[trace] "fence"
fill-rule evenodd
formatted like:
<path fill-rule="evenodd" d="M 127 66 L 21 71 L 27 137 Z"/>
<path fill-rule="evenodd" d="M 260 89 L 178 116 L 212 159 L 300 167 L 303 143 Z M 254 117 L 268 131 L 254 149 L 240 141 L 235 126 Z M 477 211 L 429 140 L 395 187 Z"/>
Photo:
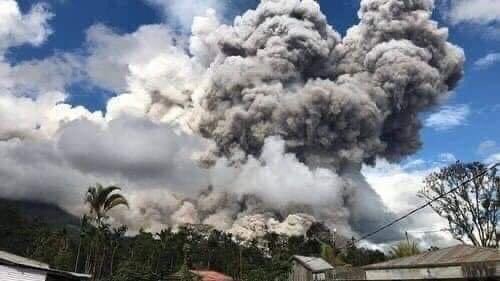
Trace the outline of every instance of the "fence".
<path fill-rule="evenodd" d="M 344 266 L 342 267 L 336 267 L 334 271 L 334 280 L 366 280 L 366 272 L 362 269 L 358 267 Z"/>

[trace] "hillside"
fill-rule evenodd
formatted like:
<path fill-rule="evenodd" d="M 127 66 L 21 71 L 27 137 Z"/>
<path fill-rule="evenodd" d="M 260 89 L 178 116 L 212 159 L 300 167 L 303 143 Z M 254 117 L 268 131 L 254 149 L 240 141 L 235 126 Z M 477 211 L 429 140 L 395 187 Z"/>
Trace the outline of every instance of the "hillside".
<path fill-rule="evenodd" d="M 0 198 L 0 218 L 8 213 L 12 213 L 14 209 L 20 216 L 24 220 L 28 223 L 32 223 L 37 221 L 52 226 L 59 226 L 64 225 L 79 226 L 79 218 L 72 215 L 55 205 L 46 203 L 31 201 L 12 200 Z"/>

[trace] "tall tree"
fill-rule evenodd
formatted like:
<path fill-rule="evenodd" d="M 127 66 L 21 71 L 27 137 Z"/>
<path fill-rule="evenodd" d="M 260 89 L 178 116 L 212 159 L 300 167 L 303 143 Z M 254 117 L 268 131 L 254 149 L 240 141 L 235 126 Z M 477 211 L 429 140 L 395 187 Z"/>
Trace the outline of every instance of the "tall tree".
<path fill-rule="evenodd" d="M 98 183 L 96 185 L 88 188 L 85 199 L 85 202 L 89 209 L 89 214 L 88 216 L 93 224 L 93 231 L 89 231 L 92 235 L 91 243 L 86 268 L 86 272 L 92 273 L 94 280 L 99 279 L 102 273 L 108 250 L 110 238 L 110 225 L 105 222 L 108 217 L 108 212 L 112 209 L 120 205 L 128 207 L 128 203 L 125 197 L 117 192 L 122 189 L 114 185 L 105 187 Z"/>
<path fill-rule="evenodd" d="M 471 243 L 476 246 L 483 247 L 499 247 L 496 238 L 496 229 L 500 212 L 500 177 L 496 176 L 496 171 L 486 172 L 486 166 L 478 162 L 470 163 L 469 164 L 458 162 L 431 174 L 424 180 L 425 186 L 420 192 L 420 196 L 429 201 L 441 197 L 430 205 L 436 213 L 447 220 L 449 224 L 449 229 L 454 238 L 464 243 Z M 450 192 L 453 188 L 458 188 L 455 192 Z"/>
<path fill-rule="evenodd" d="M 96 185 L 88 188 L 86 195 L 85 202 L 89 208 L 89 214 L 94 220 L 98 224 L 103 224 L 103 219 L 107 219 L 107 212 L 115 207 L 122 205 L 128 207 L 128 202 L 125 197 L 117 192 L 122 189 L 116 186 L 110 186 L 104 187 L 98 183 Z"/>

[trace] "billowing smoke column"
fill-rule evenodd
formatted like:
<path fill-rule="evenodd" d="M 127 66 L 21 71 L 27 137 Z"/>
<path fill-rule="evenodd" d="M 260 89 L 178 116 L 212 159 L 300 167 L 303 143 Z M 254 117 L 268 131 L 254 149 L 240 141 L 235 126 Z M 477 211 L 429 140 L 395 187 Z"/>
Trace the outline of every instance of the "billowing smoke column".
<path fill-rule="evenodd" d="M 303 202 L 312 206 L 314 214 L 328 223 L 350 225 L 358 232 L 373 228 L 389 218 L 380 199 L 367 184 L 360 172 L 362 163 L 373 164 L 377 157 L 395 161 L 415 152 L 420 148 L 419 131 L 421 124 L 418 115 L 434 106 L 453 88 L 462 76 L 464 57 L 462 50 L 447 42 L 447 29 L 441 28 L 431 19 L 433 0 L 363 0 L 359 11 L 360 23 L 348 30 L 344 39 L 329 25 L 317 2 L 312 0 L 264 0 L 258 7 L 237 18 L 232 26 L 221 25 L 209 35 L 216 38 L 218 49 L 209 69 L 209 86 L 201 100 L 202 113 L 197 129 L 204 137 L 214 140 L 216 144 L 213 154 L 230 159 L 226 164 L 244 167 L 257 158 L 263 166 L 272 165 L 263 155 L 269 136 L 284 140 L 284 153 L 289 153 L 310 168 L 326 168 L 340 178 L 331 182 L 329 187 L 333 196 L 329 202 L 314 200 Z M 244 179 L 226 184 L 228 192 L 237 192 L 248 181 L 265 174 L 249 174 Z M 302 190 L 303 195 L 295 193 L 298 201 L 309 193 L 329 194 L 323 190 L 316 190 L 316 181 Z M 266 201 L 270 194 L 249 188 L 250 193 L 255 193 Z M 286 197 L 290 190 L 282 189 L 281 193 Z"/>
<path fill-rule="evenodd" d="M 431 0 L 402 1 L 398 0 L 363 0 L 359 13 L 361 23 L 351 28 L 343 39 L 329 26 L 316 0 L 289 0 L 285 1 L 263 1 L 255 11 L 250 11 L 235 20 L 234 26 L 223 26 L 218 29 L 220 51 L 211 68 L 211 85 L 202 102 L 205 112 L 199 127 L 200 132 L 217 143 L 217 154 L 230 157 L 239 154 L 259 156 L 267 136 L 279 136 L 286 141 L 286 148 L 308 164 L 327 165 L 340 173 L 347 166 L 372 163 L 375 157 L 398 159 L 415 152 L 420 146 L 418 114 L 436 104 L 441 97 L 454 87 L 461 76 L 464 58 L 461 50 L 447 42 L 447 30 L 438 28 L 436 23 L 430 20 L 433 4 Z"/>

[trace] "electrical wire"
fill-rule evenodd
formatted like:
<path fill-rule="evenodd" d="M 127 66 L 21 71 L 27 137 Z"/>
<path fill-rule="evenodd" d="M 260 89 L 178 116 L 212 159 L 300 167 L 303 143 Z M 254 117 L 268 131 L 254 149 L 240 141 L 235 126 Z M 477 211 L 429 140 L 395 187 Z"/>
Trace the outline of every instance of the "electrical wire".
<path fill-rule="evenodd" d="M 457 186 L 442 194 L 431 199 L 431 200 L 400 217 L 384 225 L 369 233 L 364 235 L 357 239 L 354 239 L 344 247 L 339 248 L 339 251 L 353 246 L 357 243 L 370 237 L 386 229 L 407 218 L 421 210 L 431 205 L 436 201 L 454 192 L 469 183 L 476 179 L 485 175 L 490 171 L 496 168 L 500 163 L 500 162 L 489 166 L 483 171 L 475 176 L 464 181 Z"/>

